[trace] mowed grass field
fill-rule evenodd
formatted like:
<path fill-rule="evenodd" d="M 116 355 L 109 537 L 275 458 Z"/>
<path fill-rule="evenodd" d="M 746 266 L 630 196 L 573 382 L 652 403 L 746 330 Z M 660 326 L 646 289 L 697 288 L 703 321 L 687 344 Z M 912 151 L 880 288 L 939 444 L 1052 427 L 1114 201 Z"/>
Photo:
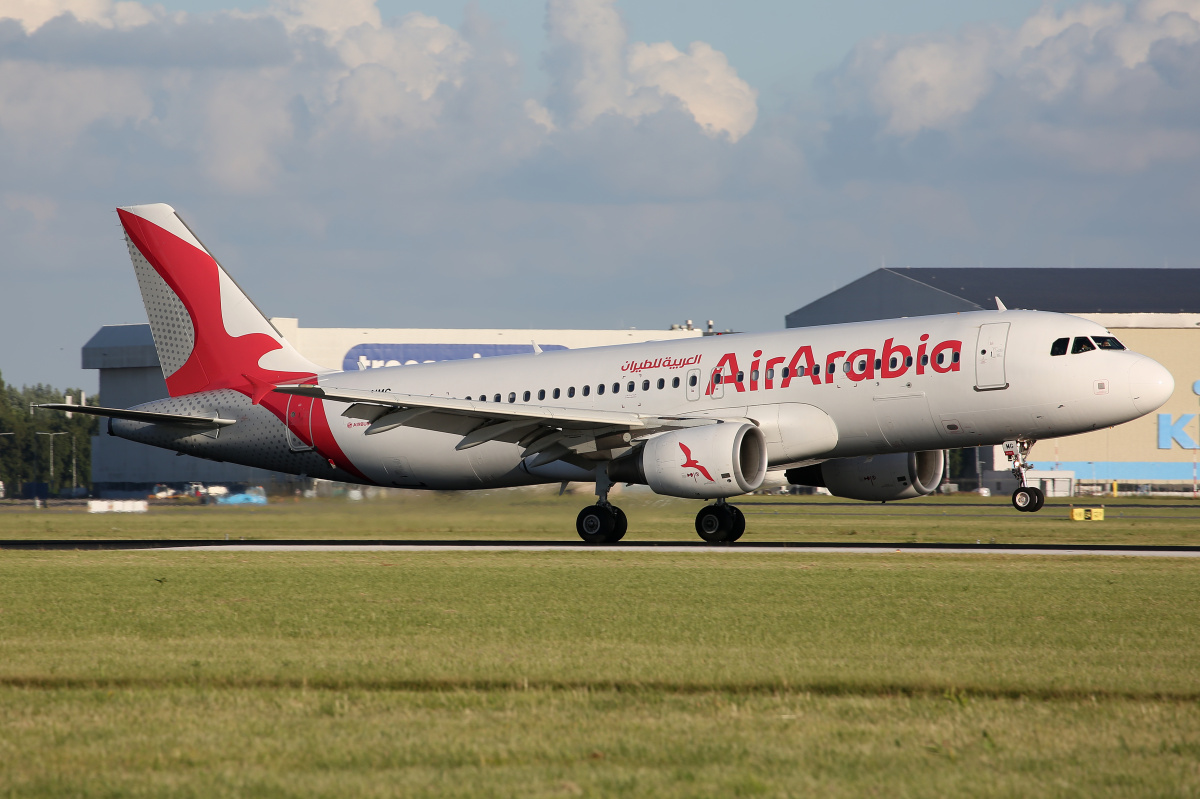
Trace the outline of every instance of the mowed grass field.
<path fill-rule="evenodd" d="M 812 554 L 723 547 L 697 551 L 412 552 L 0 551 L 0 796 L 944 796 L 1193 796 L 1200 793 L 1200 563 L 1181 558 Z M 0 511 L 4 537 L 277 537 L 568 538 L 575 513 L 586 498 L 510 493 L 489 499 L 430 495 L 387 502 L 278 504 L 258 509 L 178 508 L 137 516 Z M 1029 516 L 966 506 L 926 504 L 909 518 L 897 506 L 855 508 L 830 505 L 761 505 L 764 538 L 961 540 L 987 535 L 1012 541 Z M 629 496 L 620 501 L 634 519 L 659 520 L 646 537 L 691 539 L 693 504 Z M 1041 533 L 1122 529 L 1152 535 L 1162 513 L 1178 540 L 1188 539 L 1187 509 L 1128 508 L 1146 515 L 1124 526 L 1046 521 Z"/>
<path fill-rule="evenodd" d="M 35 510 L 29 506 L 0 505 L 0 540 L 31 538 L 162 538 L 267 540 L 285 538 L 578 540 L 574 526 L 577 513 L 595 500 L 589 492 L 563 495 L 547 488 L 481 492 L 396 492 L 386 498 L 351 502 L 344 499 L 308 500 L 275 499 L 266 507 L 229 507 L 158 503 L 147 514 L 90 514 L 80 505 Z M 779 541 L 1005 543 L 1200 545 L 1200 501 L 1185 499 L 1051 499 L 1040 513 L 1017 513 L 1005 497 L 984 499 L 962 494 L 885 504 L 852 502 L 824 497 L 755 496 L 736 499 L 748 518 L 745 541 Z M 693 522 L 701 502 L 659 497 L 641 489 L 612 495 L 631 519 L 627 540 L 698 541 Z M 1074 522 L 1069 519 L 1069 506 L 1105 508 L 1104 522 Z"/>

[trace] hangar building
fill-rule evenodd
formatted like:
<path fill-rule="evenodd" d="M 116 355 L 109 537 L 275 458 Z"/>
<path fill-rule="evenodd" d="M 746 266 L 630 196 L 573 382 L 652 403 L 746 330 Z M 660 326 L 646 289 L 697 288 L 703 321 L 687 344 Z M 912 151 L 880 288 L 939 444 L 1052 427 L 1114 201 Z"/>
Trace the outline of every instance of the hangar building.
<path fill-rule="evenodd" d="M 1193 485 L 1200 430 L 1197 415 L 1200 371 L 1200 269 L 982 268 L 881 268 L 786 315 L 787 327 L 795 327 L 996 308 L 997 295 L 1007 307 L 1074 314 L 1106 326 L 1125 346 L 1154 358 L 1169 369 L 1177 382 L 1174 394 L 1159 412 L 1118 427 L 1039 443 L 1032 452 L 1035 469 L 1073 472 L 1078 481 Z M 991 466 L 993 452 L 986 452 L 984 468 Z M 995 466 L 1006 468 L 1001 454 Z"/>
<path fill-rule="evenodd" d="M 690 322 L 664 330 L 547 330 L 302 328 L 295 318 L 277 318 L 270 320 L 301 354 L 320 366 L 340 370 L 366 369 L 439 361 L 533 352 L 534 342 L 543 350 L 568 349 L 695 337 L 713 333 L 711 321 L 706 331 L 692 326 Z M 291 485 L 296 477 L 234 464 L 213 462 L 131 442 L 102 433 L 92 439 L 92 482 L 94 494 L 108 498 L 143 496 L 158 483 L 176 485 L 198 482 L 206 484 Z M 103 326 L 82 348 L 82 368 L 98 369 L 100 400 L 109 407 L 128 407 L 168 396 L 149 324 Z"/>

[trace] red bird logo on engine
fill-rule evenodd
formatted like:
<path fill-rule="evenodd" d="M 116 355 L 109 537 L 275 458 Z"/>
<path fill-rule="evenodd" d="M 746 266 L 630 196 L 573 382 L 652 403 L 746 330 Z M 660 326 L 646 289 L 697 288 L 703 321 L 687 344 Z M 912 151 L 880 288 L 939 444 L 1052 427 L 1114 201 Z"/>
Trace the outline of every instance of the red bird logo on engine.
<path fill-rule="evenodd" d="M 714 481 L 707 469 L 696 461 L 692 456 L 690 449 L 682 443 L 678 443 L 685 457 L 685 461 L 680 465 L 684 468 L 693 468 L 697 470 L 710 482 Z"/>

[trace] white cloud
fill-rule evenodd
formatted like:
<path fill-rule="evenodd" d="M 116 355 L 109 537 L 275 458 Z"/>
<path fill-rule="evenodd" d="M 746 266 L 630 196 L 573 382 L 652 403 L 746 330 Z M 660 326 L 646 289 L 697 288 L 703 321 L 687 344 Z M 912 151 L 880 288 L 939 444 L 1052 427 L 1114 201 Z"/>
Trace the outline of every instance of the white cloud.
<path fill-rule="evenodd" d="M 602 114 L 610 113 L 634 119 L 661 111 L 669 102 L 676 102 L 711 136 L 725 135 L 735 142 L 751 130 L 757 117 L 757 92 L 739 77 L 724 55 L 704 42 L 693 42 L 685 54 L 669 43 L 627 43 L 627 33 L 613 0 L 548 0 L 547 23 L 552 45 L 552 63 L 556 68 L 561 93 L 567 97 L 567 112 L 574 127 L 587 126 Z"/>
<path fill-rule="evenodd" d="M 669 43 L 647 44 L 638 42 L 631 45 L 628 58 L 630 75 L 635 84 L 656 88 L 663 95 L 676 97 L 704 130 L 712 134 L 725 133 L 735 142 L 748 133 L 757 119 L 757 93 L 731 68 L 725 55 L 703 42 L 693 42 L 684 54 Z"/>
<path fill-rule="evenodd" d="M 1164 162 L 1184 162 L 1195 158 L 1200 141 L 1193 113 L 1200 76 L 1188 49 L 1200 43 L 1200 3 L 1195 0 L 1141 0 L 1130 5 L 1087 3 L 1062 11 L 1046 5 L 1014 29 L 980 25 L 952 35 L 876 40 L 862 44 L 832 80 L 839 93 L 837 104 L 880 118 L 883 133 L 907 139 L 927 131 L 948 134 L 956 149 L 988 148 L 994 153 L 1001 149 L 1089 173 L 1130 173 Z"/>
<path fill-rule="evenodd" d="M 111 0 L 0 0 L 0 19 L 14 19 L 20 22 L 27 32 L 32 33 L 54 18 L 68 14 L 83 22 L 94 24 L 107 29 L 126 29 L 146 24 L 163 15 L 161 7 L 148 7 L 138 2 L 115 2 Z"/>

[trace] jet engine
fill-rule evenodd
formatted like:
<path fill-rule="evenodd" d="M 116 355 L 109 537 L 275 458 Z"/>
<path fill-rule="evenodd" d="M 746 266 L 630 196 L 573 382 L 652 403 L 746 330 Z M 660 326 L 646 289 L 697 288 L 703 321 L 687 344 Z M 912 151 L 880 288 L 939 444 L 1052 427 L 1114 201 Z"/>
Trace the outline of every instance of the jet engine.
<path fill-rule="evenodd" d="M 786 472 L 787 480 L 793 484 L 827 488 L 833 496 L 866 501 L 890 501 L 925 496 L 936 490 L 945 473 L 946 453 L 943 449 L 926 451 L 837 459 L 813 465 L 791 469 Z"/>
<path fill-rule="evenodd" d="M 730 497 L 754 491 L 762 484 L 767 471 L 767 444 L 763 433 L 755 425 L 743 422 L 725 422 L 660 434 L 649 439 L 639 448 L 608 463 L 608 475 L 613 482 L 646 484 L 658 494 L 699 499 Z"/>

